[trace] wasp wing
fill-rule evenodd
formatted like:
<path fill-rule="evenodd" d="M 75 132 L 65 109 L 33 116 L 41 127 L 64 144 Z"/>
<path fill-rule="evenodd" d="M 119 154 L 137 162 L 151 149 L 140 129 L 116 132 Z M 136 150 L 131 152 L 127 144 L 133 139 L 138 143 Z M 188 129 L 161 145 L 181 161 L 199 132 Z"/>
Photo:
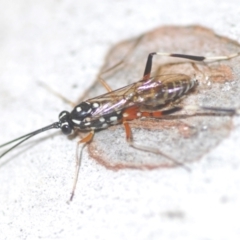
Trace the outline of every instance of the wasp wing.
<path fill-rule="evenodd" d="M 137 85 L 139 84 L 139 82 L 135 82 L 137 83 L 134 83 L 124 87 L 105 94 L 99 96 L 91 99 L 87 100 L 87 102 L 92 103 L 97 103 L 99 106 L 92 114 L 90 118 L 93 120 L 105 115 L 110 114 L 114 112 L 118 112 L 135 104 L 129 96 L 128 94 L 130 91 L 133 92 L 133 96 Z"/>
<path fill-rule="evenodd" d="M 146 80 L 141 80 L 132 84 L 105 94 L 99 96 L 86 101 L 92 103 L 96 103 L 100 106 L 92 113 L 91 119 L 96 119 L 102 116 L 110 114 L 114 112 L 119 112 L 130 107 L 135 106 L 139 106 L 145 108 L 143 109 L 149 108 L 149 109 L 158 107 L 161 108 L 165 105 L 171 101 L 175 101 L 181 94 L 178 96 L 173 92 L 176 91 L 183 93 L 182 88 L 186 88 L 182 83 L 184 79 L 188 84 L 191 78 L 187 75 L 181 74 L 170 74 L 168 75 L 161 75 L 150 78 Z"/>

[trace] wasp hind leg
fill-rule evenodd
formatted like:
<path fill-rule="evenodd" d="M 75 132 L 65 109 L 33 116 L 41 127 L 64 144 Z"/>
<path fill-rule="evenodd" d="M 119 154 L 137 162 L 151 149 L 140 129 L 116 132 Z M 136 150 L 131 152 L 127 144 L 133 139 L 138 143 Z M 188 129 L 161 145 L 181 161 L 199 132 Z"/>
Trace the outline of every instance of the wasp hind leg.
<path fill-rule="evenodd" d="M 223 56 L 217 56 L 209 57 L 193 55 L 179 54 L 171 53 L 157 52 L 153 52 L 148 55 L 148 56 L 144 72 L 143 76 L 143 80 L 148 80 L 151 74 L 152 66 L 152 60 L 154 55 L 156 55 L 168 57 L 174 57 L 179 58 L 186 59 L 198 62 L 210 62 L 215 61 L 228 60 L 232 58 L 234 58 L 240 55 L 240 52 L 227 55 Z"/>

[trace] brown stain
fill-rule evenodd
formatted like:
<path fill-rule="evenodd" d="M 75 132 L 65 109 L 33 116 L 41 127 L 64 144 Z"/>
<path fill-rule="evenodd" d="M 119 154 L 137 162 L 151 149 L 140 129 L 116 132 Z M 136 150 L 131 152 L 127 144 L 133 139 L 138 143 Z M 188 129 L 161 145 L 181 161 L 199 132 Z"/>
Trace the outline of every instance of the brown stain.
<path fill-rule="evenodd" d="M 100 72 L 102 72 L 112 67 L 104 76 L 106 80 L 122 74 L 122 80 L 134 73 L 135 68 L 138 74 L 140 79 L 146 59 L 131 56 L 139 52 L 143 51 L 146 58 L 148 53 L 154 51 L 172 51 L 179 53 L 202 55 L 207 54 L 210 56 L 215 56 L 234 53 L 237 48 L 239 52 L 240 47 L 237 42 L 226 37 L 216 35 L 212 30 L 201 26 L 188 26 L 186 27 L 172 26 L 161 27 L 135 38 L 123 41 L 117 44 L 110 50 L 105 59 L 105 62 Z M 142 129 L 150 131 L 160 131 L 169 130 L 170 134 L 173 128 L 177 131 L 179 137 L 187 139 L 194 139 L 196 131 L 193 121 L 186 122 L 180 118 L 175 119 L 170 115 L 169 118 L 158 120 L 148 119 L 131 121 L 130 125 L 132 129 Z M 138 163 L 138 159 L 132 163 L 118 161 L 118 156 L 116 155 L 114 160 L 108 157 L 108 152 L 99 149 L 98 142 L 94 140 L 88 146 L 89 155 L 99 163 L 108 169 L 116 171 L 122 169 L 129 169 L 150 170 L 158 168 L 169 168 L 177 166 L 170 162 L 150 163 Z M 213 84 L 221 84 L 232 81 L 237 78 L 233 73 L 234 66 L 239 63 L 239 59 L 232 59 L 227 61 L 221 61 L 216 63 L 202 64 L 196 64 L 199 70 L 199 74 L 203 73 L 202 79 L 207 76 Z M 154 61 L 156 61 L 154 74 L 162 74 L 181 73 L 193 76 L 196 72 L 189 62 L 185 62 L 178 59 L 155 58 Z M 216 147 L 222 140 L 228 136 L 233 127 L 231 118 L 212 129 L 213 135 L 224 129 L 227 133 L 220 139 L 215 139 L 214 147 Z M 98 85 L 96 80 L 91 89 L 84 94 L 78 102 L 88 98 L 93 97 L 98 95 Z M 196 157 L 190 160 L 191 162 L 196 161 L 206 154 L 213 148 L 209 146 Z M 114 132 L 119 126 L 113 126 L 106 130 Z M 202 91 L 198 89 L 192 95 L 196 95 Z M 117 82 L 108 83 L 111 86 Z M 130 82 L 122 83 L 124 86 Z M 141 65 L 137 62 L 141 59 Z M 155 41 L 159 38 L 159 42 Z M 203 116 L 203 123 L 205 119 Z M 133 82 L 137 81 L 136 78 Z M 217 91 L 215 94 L 218 95 Z"/>
<path fill-rule="evenodd" d="M 229 66 L 225 65 L 220 65 L 216 67 L 212 67 L 210 74 L 210 77 L 213 82 L 218 83 L 222 83 L 222 84 L 226 82 L 231 81 L 234 79 L 234 74 L 233 76 L 232 70 Z"/>

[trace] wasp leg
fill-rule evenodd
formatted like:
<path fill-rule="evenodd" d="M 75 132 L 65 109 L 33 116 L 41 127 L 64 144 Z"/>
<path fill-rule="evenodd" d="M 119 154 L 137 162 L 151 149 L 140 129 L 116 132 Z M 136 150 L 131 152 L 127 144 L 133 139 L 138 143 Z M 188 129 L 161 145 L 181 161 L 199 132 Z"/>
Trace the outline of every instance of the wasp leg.
<path fill-rule="evenodd" d="M 112 71 L 115 69 L 121 68 L 125 66 L 124 65 L 130 57 L 132 53 L 136 48 L 144 36 L 145 35 L 141 35 L 141 36 L 137 38 L 135 42 L 131 47 L 125 56 L 123 56 L 122 60 L 121 60 L 110 67 L 107 67 L 104 65 L 101 70 L 97 77 L 97 80 L 100 81 L 100 82 L 109 93 L 110 91 L 111 93 L 112 89 L 106 82 L 102 76 L 103 75 Z M 107 54 L 110 55 L 111 55 L 111 52 Z"/>
<path fill-rule="evenodd" d="M 100 82 L 108 92 L 112 92 L 112 88 L 108 85 L 106 81 L 100 77 L 98 79 Z"/>
<path fill-rule="evenodd" d="M 216 56 L 210 57 L 191 55 L 180 54 L 170 53 L 157 52 L 153 52 L 148 55 L 148 56 L 144 72 L 143 76 L 143 80 L 145 80 L 149 79 L 151 73 L 152 65 L 152 59 L 154 55 L 165 56 L 170 57 L 174 57 L 186 59 L 198 62 L 207 62 L 216 61 L 227 60 L 236 57 L 240 55 L 240 52 L 223 56 Z"/>
<path fill-rule="evenodd" d="M 129 145 L 130 146 L 138 150 L 139 150 L 156 154 L 160 155 L 164 157 L 175 164 L 176 165 L 183 167 L 186 170 L 190 172 L 191 170 L 186 166 L 182 163 L 180 162 L 168 155 L 159 150 L 159 149 L 151 147 L 138 144 L 134 143 L 132 136 L 131 127 L 130 129 L 129 123 L 125 121 L 123 124 L 125 129 L 126 135 L 126 139 Z"/>
<path fill-rule="evenodd" d="M 209 113 L 209 112 L 218 114 L 223 115 L 232 116 L 236 115 L 240 115 L 240 109 L 238 108 L 227 108 L 219 107 L 203 106 L 191 105 L 187 107 L 184 107 L 188 110 L 192 110 L 196 113 L 201 110 L 203 110 L 207 113 Z"/>
<path fill-rule="evenodd" d="M 164 118 L 164 116 L 171 116 L 171 114 L 178 112 L 182 110 L 186 110 L 188 113 L 190 110 L 190 115 L 187 116 L 193 116 L 199 114 L 212 114 L 214 117 L 214 114 L 224 115 L 227 116 L 240 115 L 240 109 L 234 108 L 229 108 L 213 107 L 193 105 L 189 105 L 184 107 L 180 106 L 174 106 L 165 110 L 157 111 L 144 111 L 140 109 L 141 108 L 135 106 L 127 109 L 125 111 L 123 114 L 123 123 L 125 130 L 126 135 L 126 139 L 129 145 L 134 148 L 142 151 L 149 152 L 161 155 L 175 164 L 180 166 L 184 168 L 189 171 L 190 171 L 190 169 L 180 162 L 156 148 L 151 147 L 138 144 L 133 141 L 132 132 L 128 121 L 134 120 L 135 119 L 144 117 L 149 118 Z M 181 117 L 181 116 L 176 115 L 172 115 L 172 116 Z"/>
<path fill-rule="evenodd" d="M 85 146 L 92 141 L 94 135 L 94 131 L 91 131 L 91 132 L 77 143 L 76 154 L 76 159 L 75 176 L 73 186 L 71 193 L 71 194 L 70 198 L 68 202 L 72 201 L 73 197 L 74 197 L 75 191 L 77 184 L 79 175 L 80 165 L 81 167 L 82 152 Z M 79 155 L 79 147 L 82 142 L 84 144 L 81 149 Z"/>
<path fill-rule="evenodd" d="M 58 97 L 68 104 L 69 104 L 73 107 L 77 106 L 76 105 L 75 103 L 68 99 L 58 92 L 57 92 L 51 88 L 51 87 L 46 84 L 42 82 L 39 82 L 40 86 L 44 87 L 45 89 L 54 95 Z"/>
<path fill-rule="evenodd" d="M 120 60 L 116 63 L 114 63 L 111 67 L 107 66 L 108 64 L 103 65 L 99 74 L 99 76 L 104 75 L 102 74 L 108 73 L 113 70 L 118 68 L 119 67 L 123 67 L 124 65 L 128 60 L 129 59 L 136 48 L 142 40 L 144 38 L 145 34 L 143 34 L 141 35 L 135 39 L 135 42 L 131 45 L 127 51 L 127 53 L 125 53 L 121 60 Z M 110 56 L 114 54 L 115 48 L 107 54 L 107 56 Z"/>
<path fill-rule="evenodd" d="M 184 168 L 185 170 L 190 171 L 190 169 L 182 163 L 177 161 L 177 160 L 159 150 L 159 149 L 134 143 L 132 135 L 132 132 L 128 121 L 143 117 L 150 117 L 159 118 L 165 115 L 169 115 L 170 114 L 181 110 L 183 108 L 179 107 L 176 107 L 162 111 L 148 112 L 140 112 L 138 107 L 134 107 L 127 109 L 123 114 L 124 119 L 123 122 L 123 127 L 124 125 L 126 135 L 126 139 L 129 145 L 134 148 L 142 151 L 154 153 L 162 156 L 169 160 L 175 164 Z"/>

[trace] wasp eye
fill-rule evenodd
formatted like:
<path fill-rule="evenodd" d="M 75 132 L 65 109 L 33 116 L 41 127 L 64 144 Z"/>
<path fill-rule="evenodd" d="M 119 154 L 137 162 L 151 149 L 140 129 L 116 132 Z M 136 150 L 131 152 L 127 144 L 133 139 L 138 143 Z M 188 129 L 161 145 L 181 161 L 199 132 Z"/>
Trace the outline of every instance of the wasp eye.
<path fill-rule="evenodd" d="M 70 116 L 69 112 L 65 111 L 64 111 L 60 113 L 59 116 L 59 121 L 63 134 L 68 135 L 72 133 L 73 127 L 70 121 L 69 115 Z"/>
<path fill-rule="evenodd" d="M 67 122 L 66 123 L 62 123 L 61 125 L 61 129 L 63 133 L 63 134 L 67 135 L 71 134 L 73 129 L 72 128 Z"/>

